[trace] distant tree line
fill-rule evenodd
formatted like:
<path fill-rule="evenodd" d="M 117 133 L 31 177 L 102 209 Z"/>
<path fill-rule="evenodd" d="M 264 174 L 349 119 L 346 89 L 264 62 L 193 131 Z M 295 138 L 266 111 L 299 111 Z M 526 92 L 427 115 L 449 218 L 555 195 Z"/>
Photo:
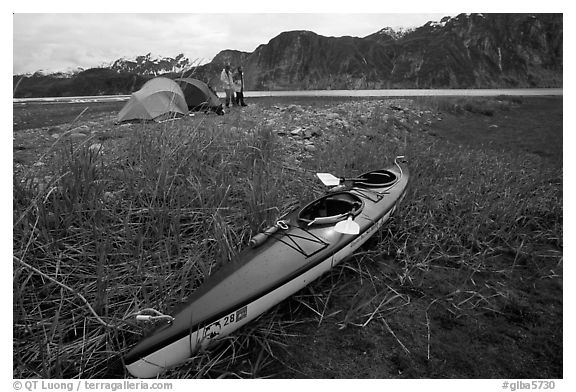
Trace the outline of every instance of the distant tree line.
<path fill-rule="evenodd" d="M 17 89 L 14 93 L 14 98 L 53 97 L 77 96 L 93 96 L 104 95 L 129 94 L 140 89 L 145 82 L 151 78 L 133 73 L 121 73 L 105 68 L 93 68 L 81 72 L 71 77 L 60 77 L 52 75 L 44 75 L 37 73 L 30 76 L 17 75 L 13 76 L 13 86 Z"/>

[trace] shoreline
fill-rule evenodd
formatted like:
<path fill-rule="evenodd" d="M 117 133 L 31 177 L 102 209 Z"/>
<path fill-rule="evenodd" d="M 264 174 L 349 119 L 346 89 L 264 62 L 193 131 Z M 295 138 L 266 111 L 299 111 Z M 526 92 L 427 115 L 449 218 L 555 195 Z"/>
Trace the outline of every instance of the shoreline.
<path fill-rule="evenodd" d="M 387 98 L 398 97 L 439 96 L 445 97 L 454 96 L 476 97 L 505 96 L 563 96 L 563 88 L 528 88 L 524 89 L 396 89 L 374 90 L 311 90 L 289 91 L 245 91 L 245 98 L 274 97 L 389 97 Z M 103 96 L 46 97 L 32 98 L 13 98 L 13 103 L 63 103 L 68 102 L 73 103 L 96 102 L 117 102 L 127 101 L 131 95 L 105 95 Z M 225 98 L 224 92 L 217 92 L 218 98 Z"/>

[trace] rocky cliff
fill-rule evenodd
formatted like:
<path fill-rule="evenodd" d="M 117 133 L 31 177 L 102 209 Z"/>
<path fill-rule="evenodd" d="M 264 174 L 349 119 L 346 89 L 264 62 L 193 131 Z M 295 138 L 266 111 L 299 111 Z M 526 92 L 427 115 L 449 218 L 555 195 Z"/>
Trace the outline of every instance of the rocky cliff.
<path fill-rule="evenodd" d="M 432 87 L 462 88 L 471 87 L 546 87 L 562 85 L 562 15 L 492 14 L 478 14 L 466 15 L 462 14 L 455 18 L 445 18 L 439 23 L 428 23 L 398 40 L 394 60 L 395 67 L 390 77 L 394 83 L 402 82 L 415 88 Z"/>
<path fill-rule="evenodd" d="M 419 28 L 399 34 L 390 29 L 385 29 L 363 38 L 347 37 L 324 37 L 305 30 L 283 33 L 257 48 L 245 61 L 248 87 L 254 89 L 357 89 L 384 88 L 476 88 L 507 87 L 549 87 L 562 85 L 562 15 L 554 14 L 537 15 L 519 14 L 462 14 L 454 18 L 445 18 L 438 22 L 430 22 Z"/>
<path fill-rule="evenodd" d="M 392 52 L 386 47 L 370 40 L 354 37 L 324 37 L 308 31 L 295 31 L 283 33 L 271 40 L 268 44 L 259 46 L 245 61 L 247 88 L 270 90 L 289 89 L 343 89 L 376 88 L 384 86 L 393 66 Z"/>

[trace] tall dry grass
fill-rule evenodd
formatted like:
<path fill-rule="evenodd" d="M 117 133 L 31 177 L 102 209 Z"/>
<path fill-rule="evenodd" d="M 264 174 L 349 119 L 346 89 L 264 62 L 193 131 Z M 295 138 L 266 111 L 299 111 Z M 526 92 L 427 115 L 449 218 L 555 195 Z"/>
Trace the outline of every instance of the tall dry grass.
<path fill-rule="evenodd" d="M 236 132 L 214 126 L 185 124 L 180 122 L 144 126 L 126 143 L 128 147 L 114 157 L 86 145 L 60 144 L 52 181 L 39 187 L 32 178 L 14 181 L 14 255 L 15 377 L 100 377 L 124 374 L 122 369 L 111 370 L 110 362 L 117 359 L 140 337 L 141 327 L 135 325 L 131 313 L 150 307 L 165 311 L 184 299 L 220 264 L 228 262 L 253 234 L 290 208 L 302 197 L 304 179 L 287 173 L 283 165 L 283 147 L 269 129 L 260 128 Z"/>

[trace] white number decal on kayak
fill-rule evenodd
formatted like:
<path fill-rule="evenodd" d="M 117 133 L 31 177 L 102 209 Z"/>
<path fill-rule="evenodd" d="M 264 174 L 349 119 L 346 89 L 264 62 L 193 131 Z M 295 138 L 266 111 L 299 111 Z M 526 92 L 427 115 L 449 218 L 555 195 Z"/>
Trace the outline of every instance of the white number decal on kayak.
<path fill-rule="evenodd" d="M 226 326 L 230 324 L 235 322 L 235 313 L 229 315 L 225 317 L 224 318 L 224 326 Z"/>
<path fill-rule="evenodd" d="M 211 324 L 204 329 L 203 337 L 209 339 L 213 339 L 220 335 L 222 328 L 239 321 L 247 317 L 247 306 L 245 306 L 238 310 Z"/>
<path fill-rule="evenodd" d="M 247 306 L 244 306 L 244 307 L 229 315 L 225 317 L 224 318 L 224 326 L 231 324 L 235 322 L 238 322 L 243 319 L 247 316 Z"/>

